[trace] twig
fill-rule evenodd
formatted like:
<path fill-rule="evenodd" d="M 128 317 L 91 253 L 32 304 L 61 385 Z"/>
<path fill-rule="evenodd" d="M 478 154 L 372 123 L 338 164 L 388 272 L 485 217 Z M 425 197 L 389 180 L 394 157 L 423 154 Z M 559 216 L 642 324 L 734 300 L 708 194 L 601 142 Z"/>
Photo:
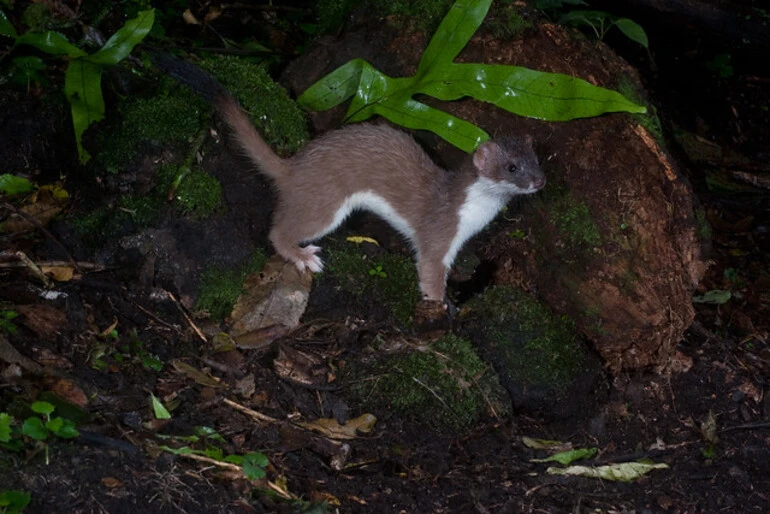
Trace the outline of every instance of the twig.
<path fill-rule="evenodd" d="M 24 252 L 18 251 L 15 254 L 19 261 L 33 273 L 38 279 L 42 281 L 45 287 L 49 289 L 53 287 L 53 281 L 40 269 L 38 265 L 33 262 Z"/>
<path fill-rule="evenodd" d="M 165 291 L 168 298 L 172 300 L 188 323 L 204 344 L 208 342 L 206 336 L 202 332 L 187 314 L 184 308 L 171 292 Z"/>
<path fill-rule="evenodd" d="M 249 416 L 256 421 L 260 423 L 276 423 L 280 421 L 280 420 L 271 417 L 254 410 L 248 408 L 224 397 L 223 402 L 227 405 Z"/>
<path fill-rule="evenodd" d="M 39 222 L 31 216 L 7 202 L 3 202 L 2 206 L 16 215 L 26 220 L 42 232 L 57 246 L 63 251 L 68 258 L 70 262 L 77 271 L 81 273 L 77 262 L 66 247 L 49 231 Z"/>

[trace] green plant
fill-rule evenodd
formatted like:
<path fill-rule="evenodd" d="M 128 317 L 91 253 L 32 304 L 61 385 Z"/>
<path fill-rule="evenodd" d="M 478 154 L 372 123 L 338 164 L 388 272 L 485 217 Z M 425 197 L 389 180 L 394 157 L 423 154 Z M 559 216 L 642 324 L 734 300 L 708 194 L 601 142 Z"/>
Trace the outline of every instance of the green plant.
<path fill-rule="evenodd" d="M 600 11 L 573 11 L 568 13 L 559 19 L 560 23 L 565 25 L 589 27 L 594 33 L 597 39 L 602 40 L 606 34 L 611 28 L 616 27 L 628 38 L 648 49 L 648 38 L 643 28 L 635 22 L 627 18 L 618 17 L 606 12 Z"/>
<path fill-rule="evenodd" d="M 116 65 L 130 54 L 135 45 L 142 41 L 154 24 L 154 9 L 139 12 L 137 17 L 128 21 L 110 37 L 101 49 L 92 54 L 88 54 L 68 41 L 64 35 L 55 31 L 36 32 L 31 30 L 19 35 L 2 10 L 0 10 L 0 35 L 15 38 L 15 45 L 30 45 L 47 54 L 65 57 L 67 61 L 64 90 L 71 107 L 72 119 L 77 146 L 81 162 L 86 163 L 91 157 L 81 144 L 82 135 L 90 125 L 104 118 L 105 108 L 101 87 L 102 72 L 105 66 Z M 31 57 L 20 61 L 16 58 L 14 65 L 26 70 L 27 80 L 34 80 L 43 63 L 38 57 Z"/>
<path fill-rule="evenodd" d="M 49 462 L 49 447 L 46 441 L 54 436 L 64 439 L 70 439 L 80 435 L 73 422 L 58 416 L 52 417 L 55 408 L 50 402 L 38 401 L 31 404 L 30 408 L 37 416 L 31 416 L 25 419 L 20 427 L 14 423 L 15 419 L 6 412 L 0 413 L 0 447 L 13 451 L 19 451 L 24 447 L 23 438 L 25 437 L 44 445 L 47 466 Z"/>
<path fill-rule="evenodd" d="M 0 331 L 12 334 L 16 333 L 18 327 L 11 321 L 20 315 L 14 311 L 4 311 L 0 311 Z"/>
<path fill-rule="evenodd" d="M 258 480 L 266 477 L 266 469 L 269 464 L 268 458 L 260 452 L 251 452 L 242 455 L 236 454 L 225 455 L 223 451 L 217 447 L 210 447 L 205 450 L 196 450 L 187 446 L 175 449 L 165 445 L 159 448 L 175 455 L 201 455 L 217 461 L 225 462 L 241 466 L 246 477 L 251 480 Z"/>
<path fill-rule="evenodd" d="M 416 74 L 410 77 L 391 78 L 387 76 L 362 59 L 354 59 L 324 77 L 305 91 L 297 101 L 307 110 L 327 110 L 352 97 L 346 118 L 347 122 L 363 121 L 377 114 L 405 127 L 431 131 L 468 153 L 491 137 L 479 127 L 415 100 L 414 95 L 422 93 L 447 102 L 468 96 L 490 103 L 516 114 L 552 121 L 562 121 L 620 111 L 643 113 L 646 108 L 634 104 L 617 92 L 594 86 L 583 80 L 562 74 L 546 73 L 515 66 L 483 64 L 453 63 L 454 59 L 479 27 L 488 11 L 492 0 L 459 0 L 452 7 L 441 23 L 422 56 Z"/>
<path fill-rule="evenodd" d="M 17 514 L 22 512 L 25 507 L 29 504 L 31 497 L 29 493 L 25 491 L 11 490 L 0 491 L 0 513 L 5 514 Z"/>
<path fill-rule="evenodd" d="M 387 274 L 383 269 L 382 265 L 378 265 L 368 271 L 369 275 L 382 278 L 386 278 Z"/>

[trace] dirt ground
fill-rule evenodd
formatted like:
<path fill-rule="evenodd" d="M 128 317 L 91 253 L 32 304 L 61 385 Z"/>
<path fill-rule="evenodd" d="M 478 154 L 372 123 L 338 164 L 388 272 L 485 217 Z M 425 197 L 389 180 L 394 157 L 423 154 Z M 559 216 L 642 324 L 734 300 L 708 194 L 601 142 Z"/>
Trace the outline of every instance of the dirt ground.
<path fill-rule="evenodd" d="M 728 289 L 732 300 L 720 305 L 696 303 L 696 319 L 677 347 L 683 357 L 682 372 L 664 376 L 650 369 L 603 376 L 591 392 L 591 408 L 564 419 L 547 419 L 516 411 L 506 418 L 491 411 L 469 431 L 440 430 L 387 411 L 352 410 L 346 368 L 382 350 L 381 341 L 419 339 L 377 309 L 377 301 L 363 302 L 316 283 L 301 328 L 260 349 L 212 351 L 219 325 L 195 317 L 186 306 L 194 276 L 213 255 L 236 262 L 248 253 L 238 241 L 265 242 L 270 209 L 254 205 L 242 189 L 269 196 L 269 186 L 222 149 L 209 158 L 231 208 L 204 221 L 172 213 L 143 236 L 143 243 L 166 249 L 174 270 L 163 270 L 136 253 L 122 251 L 117 238 L 96 249 L 74 232 L 67 215 L 88 211 L 106 199 L 103 187 L 75 177 L 66 184 L 71 200 L 61 218 L 42 230 L 1 236 L 5 263 L 19 251 L 39 262 L 72 258 L 83 264 L 77 278 L 58 280 L 44 300 L 40 281 L 28 266 L 0 266 L 0 310 L 19 311 L 14 331 L 0 330 L 0 410 L 23 419 L 31 402 L 42 398 L 57 405 L 57 413 L 78 421 L 79 438 L 51 440 L 49 446 L 28 442 L 22 451 L 0 450 L 0 490 L 26 490 L 31 496 L 28 513 L 219 512 L 330 512 L 489 513 L 520 512 L 761 513 L 770 511 L 770 269 L 770 214 L 766 186 L 718 192 L 706 185 L 714 173 L 729 174 L 730 169 L 767 173 L 726 158 L 717 164 L 694 161 L 684 149 L 680 152 L 711 225 L 711 265 L 697 293 Z M 735 141 L 731 115 L 769 100 L 754 89 L 756 72 L 732 83 L 731 109 L 692 115 L 716 97 L 726 98 L 719 88 L 706 88 L 683 110 L 680 94 L 668 97 L 652 83 L 668 126 L 684 126 L 749 163 L 760 163 L 763 145 L 755 143 L 770 129 L 766 114 L 750 118 L 749 141 Z M 66 131 L 65 110 L 2 92 L 0 149 L 10 167 L 29 151 L 38 157 L 37 167 L 45 173 L 74 158 L 69 142 L 56 140 Z M 576 448 L 599 448 L 590 466 L 645 460 L 668 465 L 628 483 L 548 474 L 553 463 L 532 461 L 549 453 L 526 445 L 525 438 L 556 440 Z M 211 455 L 177 455 L 162 449 L 187 445 L 200 449 L 218 448 L 226 455 L 259 452 L 268 459 L 265 478 L 246 479 L 238 466 L 226 466 Z M 332 418 L 349 420 L 371 413 L 378 418 L 371 431 L 358 431 L 352 439 L 333 440 L 298 426 L 301 422 Z M 339 377 L 329 389 L 290 380 L 275 368 L 288 356 L 311 355 L 321 371 Z M 406 254 L 394 233 L 374 222 L 377 237 Z M 169 420 L 159 419 L 150 402 L 151 392 L 173 410 Z M 176 260 L 173 245 L 196 247 L 189 261 Z M 176 289 L 159 287 L 160 277 L 177 277 Z M 196 427 L 212 427 L 220 437 L 202 434 Z M 17 208 L 3 199 L 4 218 Z M 110 264 L 89 269 L 89 262 Z M 249 217 L 237 214 L 251 207 Z M 120 227 L 122 236 L 134 227 Z"/>

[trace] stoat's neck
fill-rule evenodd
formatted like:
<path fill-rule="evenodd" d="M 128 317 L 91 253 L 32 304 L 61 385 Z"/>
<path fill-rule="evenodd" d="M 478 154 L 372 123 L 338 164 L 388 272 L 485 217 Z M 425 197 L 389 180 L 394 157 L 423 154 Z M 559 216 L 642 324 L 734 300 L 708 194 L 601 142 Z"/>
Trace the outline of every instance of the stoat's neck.
<path fill-rule="evenodd" d="M 456 233 L 444 258 L 443 263 L 447 269 L 450 268 L 459 250 L 467 240 L 483 229 L 502 209 L 511 197 L 511 193 L 499 183 L 483 177 L 478 177 L 464 189 L 464 197 L 459 206 L 458 212 Z"/>

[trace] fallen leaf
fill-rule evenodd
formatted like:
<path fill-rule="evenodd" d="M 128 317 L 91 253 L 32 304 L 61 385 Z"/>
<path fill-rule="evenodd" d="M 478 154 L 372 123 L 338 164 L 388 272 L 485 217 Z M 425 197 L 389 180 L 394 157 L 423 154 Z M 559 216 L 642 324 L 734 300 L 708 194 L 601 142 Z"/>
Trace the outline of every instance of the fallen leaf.
<path fill-rule="evenodd" d="M 272 326 L 296 327 L 307 306 L 312 280 L 312 272 L 300 273 L 294 265 L 288 263 L 279 256 L 274 256 L 269 259 L 261 272 L 250 275 L 244 283 L 244 289 L 233 310 L 231 317 L 234 321 L 230 332 L 234 339 L 247 333 Z"/>
<path fill-rule="evenodd" d="M 227 388 L 227 384 L 221 382 L 221 380 L 194 367 L 178 359 L 171 360 L 171 365 L 175 370 L 193 380 L 198 384 L 207 387 Z"/>
<path fill-rule="evenodd" d="M 67 282 L 73 279 L 75 272 L 74 268 L 70 266 L 40 266 L 41 271 L 48 276 L 58 282 Z"/>
<path fill-rule="evenodd" d="M 564 443 L 560 441 L 531 438 L 527 436 L 522 436 L 522 443 L 527 447 L 533 449 L 538 449 L 556 451 L 568 451 L 572 449 L 572 443 Z"/>
<path fill-rule="evenodd" d="M 51 388 L 53 394 L 66 402 L 77 406 L 83 409 L 88 405 L 88 397 L 80 387 L 70 380 L 66 379 L 60 379 Z"/>
<path fill-rule="evenodd" d="M 351 236 L 346 238 L 346 241 L 351 242 L 358 244 L 360 244 L 366 242 L 379 246 L 379 245 L 378 241 L 372 238 L 363 236 Z"/>
<path fill-rule="evenodd" d="M 651 464 L 639 462 L 627 462 L 596 467 L 580 466 L 572 466 L 565 468 L 558 468 L 552 467 L 547 469 L 547 474 L 558 475 L 580 476 L 590 478 L 599 478 L 604 480 L 613 481 L 629 482 L 637 479 L 655 469 L 667 469 L 669 466 L 663 463 L 655 464 Z"/>
<path fill-rule="evenodd" d="M 318 432 L 329 438 L 336 439 L 353 439 L 357 437 L 359 433 L 370 433 L 377 421 L 376 415 L 368 414 L 364 414 L 344 424 L 338 423 L 336 419 L 330 418 L 324 418 L 316 420 L 312 422 L 300 422 L 295 424 L 300 427 Z"/>
<path fill-rule="evenodd" d="M 589 458 L 593 457 L 598 452 L 598 448 L 588 448 L 586 449 L 576 449 L 564 452 L 560 452 L 543 459 L 531 459 L 531 462 L 557 462 L 563 465 L 567 465 L 577 460 Z"/>

